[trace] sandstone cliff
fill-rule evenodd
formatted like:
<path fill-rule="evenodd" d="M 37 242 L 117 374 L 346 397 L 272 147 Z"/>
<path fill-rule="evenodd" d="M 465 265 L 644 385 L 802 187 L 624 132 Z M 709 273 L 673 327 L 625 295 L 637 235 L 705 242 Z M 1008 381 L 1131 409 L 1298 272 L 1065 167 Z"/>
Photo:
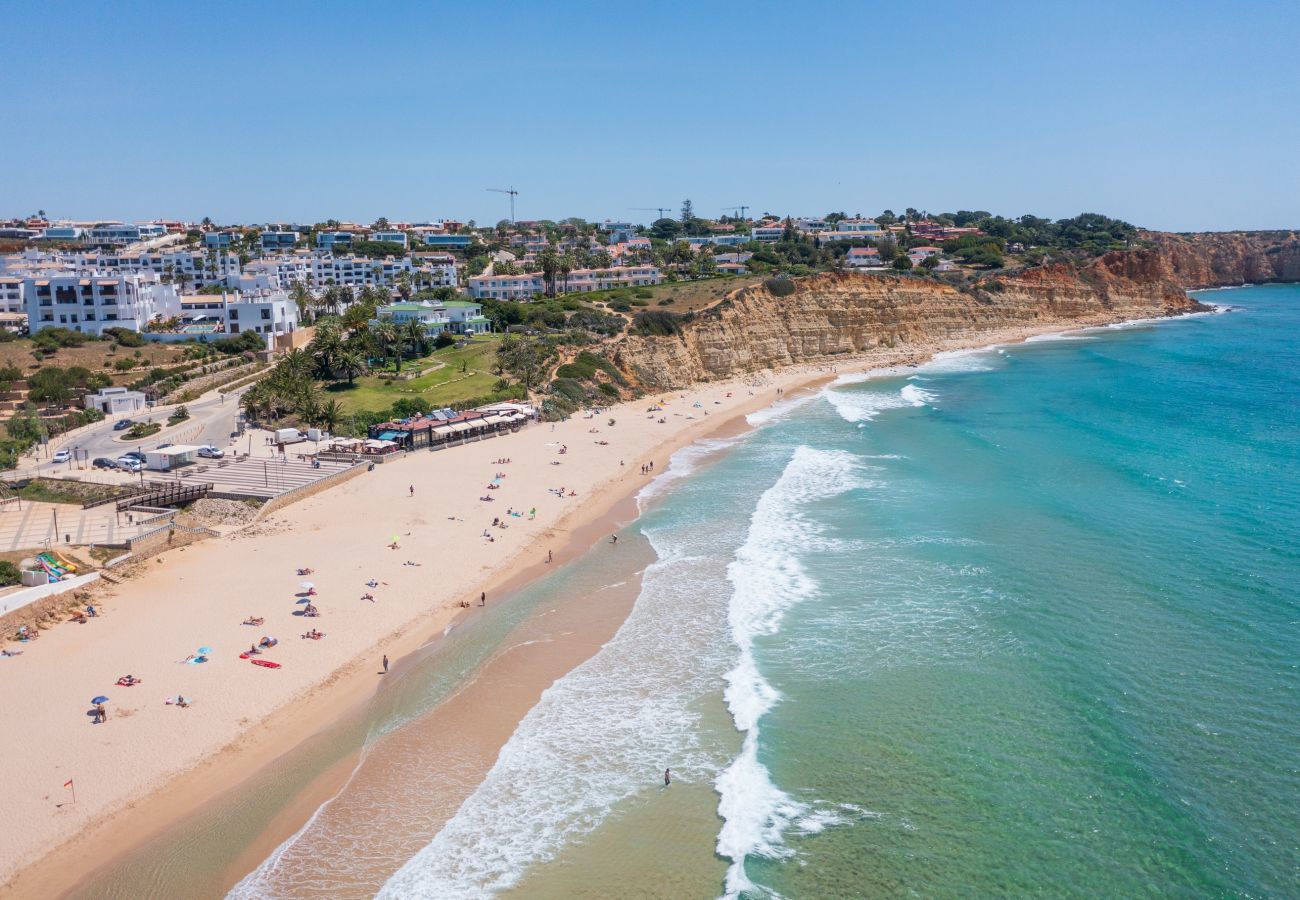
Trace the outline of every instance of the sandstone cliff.
<path fill-rule="evenodd" d="M 1160 257 L 1160 273 L 1187 289 L 1241 285 L 1245 283 L 1300 282 L 1300 234 L 1288 231 L 1270 232 L 1221 232 L 1187 234 L 1147 233 L 1142 236 L 1152 242 Z"/>
<path fill-rule="evenodd" d="M 989 281 L 986 289 L 965 291 L 927 279 L 882 274 L 832 273 L 797 279 L 794 293 L 776 297 L 765 284 L 743 289 L 685 323 L 681 335 L 658 337 L 627 335 L 613 346 L 613 361 L 645 388 L 682 388 L 694 382 L 801 363 L 840 360 L 882 348 L 924 347 L 947 341 L 975 339 L 982 334 L 1018 327 L 1050 327 L 1176 314 L 1203 308 L 1161 273 L 1163 262 L 1154 250 L 1107 254 L 1080 271 L 1066 264 L 1049 265 Z"/>

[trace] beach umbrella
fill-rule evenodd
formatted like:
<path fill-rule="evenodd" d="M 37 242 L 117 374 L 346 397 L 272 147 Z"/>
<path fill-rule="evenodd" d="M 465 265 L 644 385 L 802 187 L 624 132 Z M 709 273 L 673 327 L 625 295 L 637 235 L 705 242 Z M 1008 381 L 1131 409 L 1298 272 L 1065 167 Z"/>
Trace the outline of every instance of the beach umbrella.
<path fill-rule="evenodd" d="M 198 648 L 197 654 L 202 655 L 209 655 L 213 652 L 211 648 L 207 646 L 202 646 Z"/>
<path fill-rule="evenodd" d="M 97 698 L 92 699 L 91 704 L 96 705 L 108 702 L 109 698 L 103 695 L 95 697 Z"/>
<path fill-rule="evenodd" d="M 305 590 L 310 590 L 314 588 L 314 583 L 309 581 L 300 581 L 300 587 Z"/>

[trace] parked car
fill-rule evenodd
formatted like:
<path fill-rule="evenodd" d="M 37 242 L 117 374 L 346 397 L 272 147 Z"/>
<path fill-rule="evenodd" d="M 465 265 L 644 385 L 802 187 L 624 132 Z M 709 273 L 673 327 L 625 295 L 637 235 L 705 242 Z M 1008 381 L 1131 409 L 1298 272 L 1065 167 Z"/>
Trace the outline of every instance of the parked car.
<path fill-rule="evenodd" d="M 199 457 L 210 459 L 220 459 L 224 457 L 224 451 L 211 445 L 199 446 L 197 453 Z"/>
<path fill-rule="evenodd" d="M 157 445 L 156 449 L 160 449 L 159 450 L 171 447 L 174 445 L 170 442 L 165 442 Z"/>
<path fill-rule="evenodd" d="M 67 449 L 61 449 L 56 452 L 52 458 L 52 463 L 62 463 L 67 462 L 72 458 L 71 450 Z"/>
<path fill-rule="evenodd" d="M 108 458 L 101 457 L 93 460 L 92 467 L 99 469 L 118 469 L 119 467 L 117 463 L 113 460 Z"/>
<path fill-rule="evenodd" d="M 128 451 L 122 454 L 122 458 L 130 458 L 134 459 L 142 464 L 146 462 L 145 454 L 138 451 Z"/>
<path fill-rule="evenodd" d="M 122 419 L 113 425 L 113 431 L 121 431 L 126 429 L 135 424 L 133 420 L 129 419 Z"/>
<path fill-rule="evenodd" d="M 143 464 L 138 460 L 133 457 L 124 456 L 116 460 L 117 467 L 123 470 L 133 473 L 137 472 L 143 469 Z"/>

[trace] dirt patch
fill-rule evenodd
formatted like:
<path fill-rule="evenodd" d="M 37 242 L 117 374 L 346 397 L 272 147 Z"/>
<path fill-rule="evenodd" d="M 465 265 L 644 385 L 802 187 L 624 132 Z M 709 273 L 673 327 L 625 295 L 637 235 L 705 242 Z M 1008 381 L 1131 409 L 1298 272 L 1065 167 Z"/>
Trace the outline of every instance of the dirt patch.
<path fill-rule="evenodd" d="M 193 503 L 176 517 L 178 524 L 194 527 L 218 528 L 244 525 L 254 521 L 261 504 L 239 500 L 204 498 Z"/>

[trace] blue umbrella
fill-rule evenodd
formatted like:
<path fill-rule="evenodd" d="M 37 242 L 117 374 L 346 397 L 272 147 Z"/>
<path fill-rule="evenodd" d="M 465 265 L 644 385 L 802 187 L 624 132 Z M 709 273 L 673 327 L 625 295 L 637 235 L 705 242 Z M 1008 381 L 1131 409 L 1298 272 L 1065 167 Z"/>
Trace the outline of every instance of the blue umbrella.
<path fill-rule="evenodd" d="M 105 696 L 99 696 L 91 700 L 91 705 L 96 705 L 108 702 L 109 698 Z"/>
<path fill-rule="evenodd" d="M 202 646 L 197 650 L 198 654 L 203 655 L 209 655 L 213 652 L 211 648 L 207 646 Z"/>

